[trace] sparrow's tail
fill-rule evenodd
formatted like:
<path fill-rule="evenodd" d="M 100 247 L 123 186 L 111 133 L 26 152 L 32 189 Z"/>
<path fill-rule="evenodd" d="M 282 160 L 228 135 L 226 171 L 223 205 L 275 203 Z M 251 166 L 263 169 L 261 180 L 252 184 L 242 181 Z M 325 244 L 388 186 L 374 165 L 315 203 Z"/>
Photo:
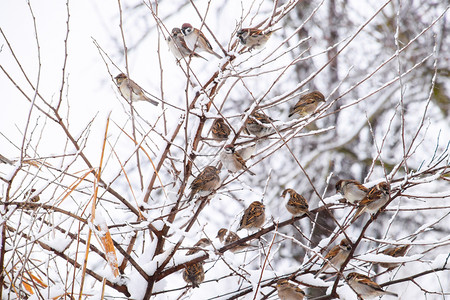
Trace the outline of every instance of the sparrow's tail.
<path fill-rule="evenodd" d="M 356 211 L 354 216 L 351 221 L 351 223 L 355 222 L 360 215 L 365 211 L 365 207 L 358 207 L 357 211 Z"/>
<path fill-rule="evenodd" d="M 383 292 L 387 295 L 389 295 L 393 296 L 398 297 L 398 294 L 388 291 L 385 291 Z"/>

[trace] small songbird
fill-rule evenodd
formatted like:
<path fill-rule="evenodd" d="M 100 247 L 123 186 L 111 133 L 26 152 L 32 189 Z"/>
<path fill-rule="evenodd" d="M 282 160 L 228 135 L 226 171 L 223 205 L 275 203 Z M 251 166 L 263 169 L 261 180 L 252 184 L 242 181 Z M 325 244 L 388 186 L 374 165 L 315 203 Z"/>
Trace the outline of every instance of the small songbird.
<path fill-rule="evenodd" d="M 272 123 L 275 121 L 271 118 L 262 113 L 257 112 L 255 111 L 254 113 L 250 115 L 245 124 L 245 128 L 248 133 L 254 135 L 259 138 L 272 133 L 275 132 Z"/>
<path fill-rule="evenodd" d="M 410 246 L 411 245 L 403 245 L 405 246 L 390 247 L 382 251 L 381 253 L 389 256 L 396 257 L 401 257 L 405 256 L 406 253 Z M 384 268 L 388 269 L 392 269 L 395 268 L 401 264 L 402 263 L 380 263 L 379 265 Z"/>
<path fill-rule="evenodd" d="M 224 228 L 221 228 L 218 232 L 217 236 L 222 244 L 223 242 L 225 246 L 226 245 L 227 245 L 237 241 L 241 239 L 240 238 L 235 232 L 228 230 Z M 251 246 L 247 243 L 243 243 L 238 245 L 229 250 L 233 253 L 243 250 Z"/>
<path fill-rule="evenodd" d="M 203 262 L 199 262 L 188 266 L 186 266 L 183 272 L 183 278 L 186 283 L 192 284 L 193 288 L 199 287 L 199 286 L 204 280 L 205 275 L 203 266 Z M 205 247 L 211 244 L 210 240 L 206 238 L 202 238 L 185 254 L 188 255 L 192 255 L 202 250 L 201 248 Z"/>
<path fill-rule="evenodd" d="M 291 110 L 290 109 L 289 117 L 294 116 L 292 115 L 297 114 L 301 117 L 304 117 L 314 112 L 318 106 L 320 102 L 325 102 L 325 98 L 323 94 L 318 91 L 314 91 L 312 92 L 301 96 L 299 100 Z"/>
<path fill-rule="evenodd" d="M 345 238 L 341 240 L 340 244 L 333 247 L 327 254 L 324 258 L 326 259 L 322 265 L 322 268 L 315 274 L 315 278 L 319 276 L 320 274 L 333 266 L 337 269 L 341 269 L 340 268 L 349 255 L 352 248 L 350 241 Z"/>
<path fill-rule="evenodd" d="M 286 198 L 287 195 L 289 198 L 286 204 L 286 208 L 294 217 L 299 216 L 301 216 L 306 213 L 308 214 L 309 213 L 307 200 L 301 195 L 296 192 L 295 190 L 288 188 L 283 191 L 281 197 Z"/>
<path fill-rule="evenodd" d="M 183 272 L 183 278 L 185 282 L 189 284 L 189 283 L 192 284 L 193 288 L 199 287 L 200 283 L 204 282 L 205 275 L 202 261 L 188 266 L 186 266 Z"/>
<path fill-rule="evenodd" d="M 357 293 L 362 299 L 369 299 L 380 296 L 387 295 L 398 297 L 396 293 L 385 291 L 376 283 L 369 278 L 368 276 L 354 272 L 347 275 L 346 279 L 348 283 Z"/>
<path fill-rule="evenodd" d="M 277 282 L 277 290 L 278 296 L 280 300 L 300 300 L 304 299 L 305 293 L 304 291 L 297 286 L 291 283 L 287 280 L 286 279 L 282 279 Z"/>
<path fill-rule="evenodd" d="M 36 191 L 36 189 L 32 188 L 31 190 L 27 191 L 24 195 L 24 199 L 27 200 L 29 198 L 30 201 L 33 202 L 38 202 L 40 200 L 40 196 L 38 195 L 32 196 Z"/>
<path fill-rule="evenodd" d="M 171 32 L 171 35 L 167 37 L 167 41 L 169 48 L 169 49 L 176 58 L 177 60 L 181 60 L 183 58 L 190 56 L 202 58 L 206 60 L 206 59 L 201 56 L 190 49 L 188 47 L 184 39 L 184 36 L 180 28 L 174 27 Z"/>
<path fill-rule="evenodd" d="M 251 51 L 254 49 L 260 49 L 264 47 L 264 46 L 267 42 L 272 34 L 273 33 L 282 28 L 273 29 L 275 30 L 270 30 L 265 32 L 262 30 L 255 28 L 242 28 L 241 30 L 237 31 L 237 33 L 236 34 L 241 44 L 245 46 Z"/>
<path fill-rule="evenodd" d="M 226 140 L 231 132 L 231 131 L 230 127 L 226 124 L 223 118 L 217 118 L 219 119 L 215 119 L 212 125 L 211 130 L 211 131 L 213 138 L 220 140 Z"/>
<path fill-rule="evenodd" d="M 377 213 L 379 209 L 385 205 L 389 201 L 390 189 L 390 185 L 385 182 L 381 182 L 375 186 L 370 189 L 366 197 L 359 202 L 357 210 L 354 217 L 353 216 L 352 222 L 354 222 L 361 214 L 365 212 L 373 215 Z"/>
<path fill-rule="evenodd" d="M 232 145 L 226 145 L 220 154 L 220 158 L 223 164 L 230 172 L 234 173 L 239 171 L 242 170 L 248 171 L 251 175 L 255 175 L 255 173 L 254 173 L 248 169 L 244 160 L 235 150 L 235 147 Z"/>
<path fill-rule="evenodd" d="M 128 79 L 127 75 L 123 73 L 119 73 L 115 78 L 118 87 L 120 92 L 124 98 L 128 101 L 147 101 L 156 106 L 158 105 L 158 102 L 147 97 L 144 93 L 141 87 L 131 79 Z"/>
<path fill-rule="evenodd" d="M 352 204 L 355 204 L 365 198 L 369 190 L 369 189 L 364 186 L 359 182 L 355 180 L 340 180 L 335 184 L 336 191 L 340 193 L 346 200 Z"/>
<path fill-rule="evenodd" d="M 182 26 L 181 31 L 183 32 L 186 43 L 189 48 L 196 53 L 199 52 L 205 51 L 219 58 L 223 58 L 220 55 L 213 51 L 212 47 L 210 43 L 207 39 L 205 35 L 198 29 L 194 28 L 191 24 L 185 22 Z"/>
<path fill-rule="evenodd" d="M 192 182 L 190 186 L 191 192 L 189 198 L 189 202 L 193 198 L 195 194 L 199 194 L 200 197 L 206 196 L 210 194 L 220 187 L 221 183 L 220 176 L 219 177 L 220 170 L 213 166 L 206 166 Z"/>
<path fill-rule="evenodd" d="M 248 229 L 261 228 L 265 221 L 265 207 L 262 203 L 258 201 L 253 201 L 249 206 L 244 212 L 244 213 L 240 221 L 240 225 L 239 226 L 238 231 L 242 229 Z"/>
<path fill-rule="evenodd" d="M 203 248 L 208 246 L 211 245 L 211 241 L 207 238 L 201 238 L 186 254 L 186 255 L 190 255 L 194 254 L 198 252 Z"/>

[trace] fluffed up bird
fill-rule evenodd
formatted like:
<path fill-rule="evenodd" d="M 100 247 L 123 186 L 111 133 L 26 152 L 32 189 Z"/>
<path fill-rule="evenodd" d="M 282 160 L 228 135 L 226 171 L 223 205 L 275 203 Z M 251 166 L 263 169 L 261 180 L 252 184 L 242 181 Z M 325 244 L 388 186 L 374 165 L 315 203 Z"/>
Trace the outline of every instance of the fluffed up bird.
<path fill-rule="evenodd" d="M 191 56 L 206 59 L 201 56 L 190 49 L 189 48 L 186 43 L 184 39 L 184 36 L 180 28 L 174 27 L 171 32 L 171 35 L 167 37 L 167 41 L 169 48 L 169 49 L 176 58 L 178 60 L 180 60 L 191 55 Z"/>
<path fill-rule="evenodd" d="M 255 173 L 254 173 L 248 169 L 244 160 L 240 155 L 235 149 L 236 148 L 232 145 L 226 145 L 220 154 L 220 159 L 225 167 L 226 168 L 231 172 L 234 173 L 243 170 L 248 171 L 251 175 L 255 175 Z"/>
<path fill-rule="evenodd" d="M 201 197 L 207 196 L 213 192 L 220 187 L 221 183 L 220 176 L 219 177 L 220 170 L 213 166 L 206 166 L 192 182 L 190 186 L 191 192 L 189 197 L 189 201 L 193 199 L 194 195 L 197 194 Z"/>
<path fill-rule="evenodd" d="M 211 129 L 212 137 L 218 140 L 224 140 L 228 139 L 229 134 L 230 136 L 231 131 L 230 127 L 227 125 L 223 118 L 217 118 L 219 119 L 215 119 L 213 123 Z"/>
<path fill-rule="evenodd" d="M 253 201 L 249 206 L 244 212 L 244 213 L 240 221 L 240 225 L 239 226 L 238 231 L 242 229 L 253 229 L 262 227 L 265 221 L 265 207 L 262 203 L 258 201 Z"/>
<path fill-rule="evenodd" d="M 385 205 L 389 201 L 390 189 L 390 185 L 385 182 L 381 182 L 375 186 L 370 189 L 367 195 L 364 199 L 359 202 L 357 210 L 354 217 L 353 216 L 352 222 L 356 221 L 356 220 L 361 214 L 365 212 L 373 215 L 377 213 L 379 209 Z"/>
<path fill-rule="evenodd" d="M 245 46 L 251 51 L 254 49 L 259 49 L 263 48 L 273 33 L 282 28 L 273 29 L 275 30 L 270 30 L 265 32 L 262 30 L 255 28 L 241 28 L 236 34 L 241 44 Z"/>
<path fill-rule="evenodd" d="M 300 300 L 304 299 L 305 293 L 304 291 L 297 286 L 291 283 L 287 280 L 286 279 L 282 279 L 277 282 L 277 290 L 278 296 L 280 300 Z"/>
<path fill-rule="evenodd" d="M 288 188 L 283 191 L 281 197 L 285 198 L 289 197 L 287 202 L 285 206 L 286 206 L 286 208 L 294 217 L 298 216 L 302 216 L 304 214 L 309 214 L 308 205 L 307 201 L 302 195 L 298 194 L 295 190 Z"/>
<path fill-rule="evenodd" d="M 336 191 L 340 193 L 346 200 L 352 204 L 355 204 L 365 198 L 367 194 L 370 190 L 364 186 L 359 182 L 355 180 L 340 180 L 335 184 Z"/>
<path fill-rule="evenodd" d="M 318 106 L 320 102 L 325 102 L 325 98 L 323 94 L 318 91 L 313 91 L 313 92 L 302 95 L 299 100 L 291 110 L 290 109 L 289 117 L 294 116 L 292 115 L 297 114 L 301 117 L 304 117 L 311 114 L 315 111 Z"/>
<path fill-rule="evenodd" d="M 347 275 L 346 279 L 348 283 L 356 292 L 362 299 L 369 299 L 380 296 L 387 295 L 398 297 L 396 293 L 385 291 L 376 283 L 369 278 L 368 276 L 354 272 Z"/>
<path fill-rule="evenodd" d="M 315 278 L 319 276 L 320 274 L 333 266 L 337 269 L 339 270 L 342 265 L 348 257 L 352 248 L 351 243 L 345 238 L 341 240 L 340 244 L 333 247 L 327 254 L 320 270 L 315 274 Z"/>
<path fill-rule="evenodd" d="M 136 101 L 147 101 L 154 105 L 159 105 L 156 101 L 151 99 L 145 95 L 141 87 L 131 79 L 128 79 L 127 75 L 123 73 L 119 73 L 115 78 L 118 88 L 121 94 L 126 100 L 135 102 Z"/>
<path fill-rule="evenodd" d="M 254 135 L 259 138 L 272 133 L 276 131 L 273 127 L 272 122 L 274 122 L 274 120 L 266 115 L 255 111 L 254 113 L 249 116 L 245 124 L 245 128 L 248 133 Z"/>
<path fill-rule="evenodd" d="M 222 244 L 227 245 L 237 241 L 241 239 L 240 238 L 235 232 L 228 230 L 224 228 L 221 228 L 218 232 L 217 236 Z M 239 244 L 229 250 L 233 253 L 243 250 L 251 246 L 247 243 L 241 243 L 243 244 Z"/>
<path fill-rule="evenodd" d="M 188 266 L 186 266 L 183 272 L 183 278 L 186 283 L 191 284 L 192 284 L 193 288 L 199 287 L 200 284 L 204 281 L 205 275 L 202 261 Z"/>
<path fill-rule="evenodd" d="M 194 28 L 191 24 L 185 22 L 182 26 L 181 31 L 183 32 L 186 43 L 189 48 L 196 53 L 204 51 L 213 55 L 219 58 L 223 58 L 220 55 L 213 51 L 212 47 L 210 43 L 207 39 L 205 35 L 198 29 Z"/>
<path fill-rule="evenodd" d="M 383 254 L 394 257 L 401 257 L 405 256 L 406 253 L 410 246 L 411 245 L 406 245 L 402 246 L 390 247 L 380 252 Z M 392 269 L 397 267 L 398 266 L 402 264 L 400 263 L 380 263 L 379 265 L 384 268 L 388 269 Z"/>

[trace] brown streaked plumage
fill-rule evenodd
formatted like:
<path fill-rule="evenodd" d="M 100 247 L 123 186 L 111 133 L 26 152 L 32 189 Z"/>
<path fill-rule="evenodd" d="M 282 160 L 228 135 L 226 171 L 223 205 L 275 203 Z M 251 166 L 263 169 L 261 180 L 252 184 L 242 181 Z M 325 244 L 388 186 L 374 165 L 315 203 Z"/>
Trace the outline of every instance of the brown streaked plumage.
<path fill-rule="evenodd" d="M 189 198 L 189 202 L 194 196 L 197 193 L 202 197 L 210 194 L 220 187 L 221 183 L 220 176 L 219 177 L 220 170 L 213 166 L 206 166 L 205 169 L 201 171 L 197 177 L 193 180 L 190 186 L 191 192 Z"/>
<path fill-rule="evenodd" d="M 274 128 L 273 128 L 271 123 L 275 121 L 271 118 L 262 113 L 258 112 L 254 112 L 254 113 L 250 115 L 245 124 L 245 129 L 246 133 L 254 135 L 259 138 L 272 133 L 275 132 Z"/>
<path fill-rule="evenodd" d="M 188 47 L 185 42 L 183 34 L 180 28 L 174 27 L 171 32 L 171 35 L 167 37 L 167 41 L 169 48 L 169 49 L 176 58 L 178 60 L 180 60 L 184 58 L 190 56 L 197 57 L 207 60 L 201 56 L 190 49 Z"/>
<path fill-rule="evenodd" d="M 288 193 L 289 195 L 289 199 L 286 204 L 286 208 L 294 217 L 296 216 L 300 216 L 306 213 L 309 213 L 307 200 L 301 195 L 296 192 L 295 190 L 289 188 L 284 190 L 281 196 L 281 197 L 285 198 Z"/>
<path fill-rule="evenodd" d="M 246 46 L 251 52 L 254 49 L 259 49 L 263 48 L 273 33 L 282 28 L 273 29 L 275 30 L 270 30 L 265 32 L 262 30 L 255 28 L 243 28 L 237 31 L 236 35 L 242 45 Z"/>
<path fill-rule="evenodd" d="M 227 245 L 237 241 L 241 239 L 238 235 L 238 234 L 232 231 L 228 230 L 224 228 L 221 228 L 218 232 L 217 236 L 222 244 L 223 242 L 225 246 L 226 245 Z M 249 247 L 250 245 L 246 243 L 244 243 L 237 245 L 229 250 L 233 253 L 243 250 Z"/>
<path fill-rule="evenodd" d="M 282 279 L 277 282 L 277 290 L 278 296 L 280 300 L 300 300 L 304 299 L 305 293 L 304 291 L 297 286 L 291 283 L 287 280 L 286 279 Z"/>
<path fill-rule="evenodd" d="M 245 161 L 240 155 L 239 153 L 235 151 L 235 147 L 232 145 L 226 145 L 223 150 L 220 154 L 220 158 L 223 164 L 229 171 L 233 173 L 237 172 L 241 170 L 244 170 L 250 173 L 251 175 L 255 175 L 255 173 L 254 173 L 247 168 Z"/>
<path fill-rule="evenodd" d="M 357 180 L 353 180 L 349 179 L 350 180 L 340 180 L 336 183 L 335 187 L 337 192 L 338 192 L 349 202 L 353 204 L 355 204 L 364 199 L 369 191 L 369 189 L 364 186 L 359 182 Z"/>
<path fill-rule="evenodd" d="M 369 189 L 367 196 L 362 200 L 358 203 L 358 208 L 351 222 L 357 221 L 356 220 L 361 214 L 365 212 L 373 215 L 377 213 L 379 209 L 385 205 L 389 200 L 390 190 L 390 186 L 387 182 L 382 182 Z"/>
<path fill-rule="evenodd" d="M 199 287 L 200 284 L 204 281 L 205 275 L 202 261 L 188 266 L 186 266 L 183 272 L 183 278 L 186 283 L 191 284 L 193 288 Z"/>
<path fill-rule="evenodd" d="M 396 257 L 401 257 L 405 256 L 406 253 L 410 246 L 411 245 L 403 245 L 405 246 L 390 247 L 382 251 L 381 253 L 389 256 Z M 388 269 L 392 269 L 397 267 L 398 266 L 402 264 L 400 263 L 380 263 L 379 265 L 384 268 Z"/>
<path fill-rule="evenodd" d="M 207 238 L 202 238 L 195 244 L 194 245 L 186 254 L 187 255 L 191 255 L 196 253 L 200 251 L 205 247 L 211 245 L 211 241 Z"/>
<path fill-rule="evenodd" d="M 195 28 L 189 23 L 183 23 L 181 30 L 184 35 L 184 39 L 187 45 L 192 51 L 197 52 L 205 51 L 211 54 L 216 56 L 218 59 L 222 58 L 220 55 L 213 51 L 212 47 L 210 43 L 207 39 L 205 35 L 200 30 Z"/>
<path fill-rule="evenodd" d="M 325 102 L 325 98 L 323 94 L 318 91 L 314 91 L 312 92 L 301 96 L 299 100 L 291 110 L 290 109 L 289 117 L 294 116 L 292 115 L 297 114 L 301 117 L 304 117 L 314 112 L 318 106 L 320 102 Z"/>
<path fill-rule="evenodd" d="M 242 229 L 248 229 L 261 228 L 265 221 L 265 207 L 262 203 L 258 201 L 253 201 L 249 206 L 244 212 L 243 216 L 242 216 L 238 230 L 238 231 Z"/>
<path fill-rule="evenodd" d="M 358 295 L 364 299 L 369 299 L 380 296 L 387 295 L 398 297 L 396 293 L 385 291 L 376 283 L 369 278 L 368 276 L 354 272 L 347 275 L 346 279 L 349 285 L 356 291 Z"/>
<path fill-rule="evenodd" d="M 212 135 L 215 139 L 222 140 L 226 140 L 231 132 L 231 131 L 230 127 L 226 124 L 223 118 L 218 118 L 220 119 L 215 119 L 212 125 L 211 130 Z"/>
<path fill-rule="evenodd" d="M 324 258 L 325 258 L 325 260 L 321 269 L 315 274 L 315 278 L 319 276 L 320 274 L 333 266 L 337 269 L 339 269 L 347 258 L 352 248 L 350 241 L 345 238 L 341 240 L 340 244 L 333 247 L 327 254 Z"/>

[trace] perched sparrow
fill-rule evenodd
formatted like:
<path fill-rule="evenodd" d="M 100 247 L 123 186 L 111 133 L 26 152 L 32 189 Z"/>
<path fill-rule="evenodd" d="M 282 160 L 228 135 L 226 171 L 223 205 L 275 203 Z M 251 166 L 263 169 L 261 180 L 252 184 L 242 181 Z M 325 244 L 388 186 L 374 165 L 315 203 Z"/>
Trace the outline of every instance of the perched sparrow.
<path fill-rule="evenodd" d="M 265 221 L 265 207 L 262 203 L 258 201 L 254 201 L 244 212 L 244 214 L 241 219 L 238 231 L 242 229 L 246 229 L 261 228 Z"/>
<path fill-rule="evenodd" d="M 358 208 L 352 221 L 353 222 L 364 212 L 371 214 L 376 214 L 380 208 L 384 206 L 388 202 L 390 191 L 390 185 L 385 182 L 381 182 L 375 186 L 370 189 L 366 197 L 358 203 Z"/>
<path fill-rule="evenodd" d="M 285 279 L 284 279 L 277 281 L 277 288 L 278 296 L 280 300 L 301 300 L 303 299 L 305 295 L 304 291 L 297 286 L 289 282 Z"/>
<path fill-rule="evenodd" d="M 391 247 L 390 247 L 382 251 L 381 253 L 389 256 L 396 257 L 403 257 L 406 253 L 410 245 L 403 245 L 405 246 Z M 402 263 L 380 263 L 379 265 L 384 268 L 388 269 L 392 269 L 400 265 Z"/>
<path fill-rule="evenodd" d="M 361 298 L 365 299 L 369 299 L 380 296 L 387 295 L 391 295 L 397 297 L 399 296 L 396 293 L 385 291 L 376 283 L 369 278 L 368 276 L 354 272 L 347 275 L 346 279 L 348 283 L 357 293 Z"/>
<path fill-rule="evenodd" d="M 213 192 L 220 187 L 221 182 L 219 174 L 220 170 L 213 166 L 208 166 L 203 169 L 198 176 L 192 182 L 190 186 L 191 192 L 189 198 L 189 202 L 193 198 L 196 193 L 198 193 L 200 197 L 206 196 Z"/>
<path fill-rule="evenodd" d="M 120 92 L 125 99 L 129 101 L 147 101 L 153 104 L 154 105 L 158 105 L 158 102 L 155 101 L 147 97 L 144 93 L 141 87 L 132 80 L 127 78 L 127 77 L 128 76 L 123 73 L 119 73 L 115 78 L 117 84 Z"/>
<path fill-rule="evenodd" d="M 296 216 L 300 216 L 306 213 L 309 213 L 308 209 L 308 205 L 307 201 L 302 195 L 298 194 L 295 190 L 289 188 L 284 190 L 281 196 L 281 197 L 286 198 L 287 194 L 289 198 L 286 204 L 286 208 L 294 217 Z"/>
<path fill-rule="evenodd" d="M 220 241 L 220 242 L 225 244 L 223 245 L 227 245 L 237 241 L 241 239 L 240 238 L 235 232 L 227 230 L 228 229 L 222 228 L 218 231 L 217 237 Z M 229 250 L 233 253 L 243 250 L 249 247 L 250 245 L 246 243 L 243 243 L 236 246 Z"/>
<path fill-rule="evenodd" d="M 352 248 L 351 243 L 346 239 L 342 239 L 344 240 L 341 240 L 340 244 L 335 246 L 329 251 L 325 257 L 325 260 L 321 269 L 315 274 L 315 278 L 319 276 L 320 274 L 328 269 L 332 266 L 333 266 L 337 269 L 339 269 L 347 258 Z"/>
<path fill-rule="evenodd" d="M 223 118 L 218 118 L 220 119 L 215 119 L 212 125 L 211 129 L 212 135 L 215 139 L 222 140 L 226 140 L 231 132 L 231 131 L 230 127 L 226 124 Z"/>
<path fill-rule="evenodd" d="M 240 30 L 236 33 L 236 34 L 241 44 L 247 47 L 250 51 L 254 49 L 261 49 L 265 45 L 272 34 L 274 32 L 282 28 L 279 28 L 265 32 L 256 28 L 244 28 Z"/>
<path fill-rule="evenodd" d="M 343 195 L 343 196 L 346 200 L 352 204 L 355 204 L 365 198 L 369 190 L 369 189 L 362 185 L 362 184 L 355 180 L 340 180 L 336 183 L 335 188 L 336 186 L 336 191 Z"/>
<path fill-rule="evenodd" d="M 180 60 L 191 55 L 194 57 L 199 57 L 204 59 L 206 59 L 201 56 L 190 49 L 188 47 L 184 39 L 184 37 L 182 31 L 178 28 L 176 27 L 172 29 L 171 35 L 167 38 L 167 42 L 169 47 L 169 49 L 176 58 L 178 60 Z"/>
<path fill-rule="evenodd" d="M 245 170 L 249 172 L 252 176 L 256 174 L 247 169 L 244 159 L 236 152 L 234 146 L 232 145 L 226 145 L 223 150 L 220 154 L 220 158 L 223 164 L 229 171 L 233 173 L 237 172 L 241 170 Z"/>
<path fill-rule="evenodd" d="M 192 51 L 197 52 L 205 51 L 219 58 L 223 58 L 215 52 L 214 52 L 211 45 L 203 33 L 199 29 L 193 28 L 191 24 L 185 22 L 182 26 L 181 31 L 183 32 L 185 40 L 187 45 Z"/>
<path fill-rule="evenodd" d="M 189 284 L 189 283 L 192 284 L 193 288 L 199 287 L 200 283 L 202 283 L 204 280 L 205 275 L 202 262 L 198 262 L 188 266 L 186 266 L 183 272 L 183 278 L 185 282 Z"/>
<path fill-rule="evenodd" d="M 274 122 L 274 120 L 262 113 L 256 112 L 255 112 L 251 115 L 250 115 L 246 122 L 245 127 L 246 131 L 250 134 L 252 134 L 259 138 L 272 133 L 276 131 L 274 129 L 272 126 L 271 122 Z"/>
<path fill-rule="evenodd" d="M 323 94 L 318 91 L 315 91 L 304 95 L 300 97 L 299 101 L 295 105 L 290 111 L 289 116 L 290 117 L 295 114 L 297 114 L 301 117 L 304 117 L 314 112 L 318 106 L 320 102 L 325 102 L 325 98 Z"/>
<path fill-rule="evenodd" d="M 186 254 L 186 255 L 190 255 L 194 254 L 198 252 L 203 248 L 207 246 L 211 245 L 211 241 L 207 238 L 202 238 L 195 244 L 194 245 Z"/>

